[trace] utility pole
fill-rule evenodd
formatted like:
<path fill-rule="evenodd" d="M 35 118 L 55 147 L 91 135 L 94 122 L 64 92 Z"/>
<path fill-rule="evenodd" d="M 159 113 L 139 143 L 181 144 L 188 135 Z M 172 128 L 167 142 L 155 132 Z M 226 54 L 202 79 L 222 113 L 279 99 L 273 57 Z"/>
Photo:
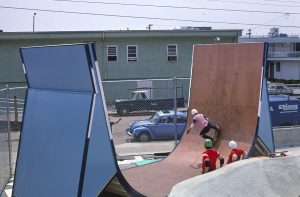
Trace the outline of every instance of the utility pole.
<path fill-rule="evenodd" d="M 252 33 L 250 28 L 249 30 L 248 28 L 248 33 L 245 34 L 249 36 L 247 37 L 250 38 Z"/>
<path fill-rule="evenodd" d="M 34 13 L 33 18 L 33 32 L 35 32 L 35 17 L 37 13 Z"/>
<path fill-rule="evenodd" d="M 151 28 L 153 25 L 154 24 L 149 24 L 146 28 L 146 29 L 151 30 Z"/>

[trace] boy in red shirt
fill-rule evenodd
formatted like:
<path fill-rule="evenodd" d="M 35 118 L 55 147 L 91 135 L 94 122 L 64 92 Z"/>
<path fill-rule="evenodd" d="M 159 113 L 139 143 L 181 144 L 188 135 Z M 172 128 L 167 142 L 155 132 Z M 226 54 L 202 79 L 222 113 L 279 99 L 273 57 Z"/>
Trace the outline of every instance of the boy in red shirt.
<path fill-rule="evenodd" d="M 204 144 L 206 151 L 203 152 L 202 165 L 202 173 L 210 172 L 216 169 L 216 162 L 218 158 L 220 161 L 220 167 L 223 167 L 224 162 L 224 158 L 222 157 L 218 151 L 212 148 L 212 141 L 209 139 L 205 139 Z"/>
<path fill-rule="evenodd" d="M 227 163 L 228 164 L 232 163 L 241 159 L 245 159 L 247 154 L 246 153 L 244 150 L 240 149 L 237 148 L 237 143 L 234 141 L 230 141 L 229 143 L 229 147 L 232 149 L 230 153 L 228 158 Z"/>

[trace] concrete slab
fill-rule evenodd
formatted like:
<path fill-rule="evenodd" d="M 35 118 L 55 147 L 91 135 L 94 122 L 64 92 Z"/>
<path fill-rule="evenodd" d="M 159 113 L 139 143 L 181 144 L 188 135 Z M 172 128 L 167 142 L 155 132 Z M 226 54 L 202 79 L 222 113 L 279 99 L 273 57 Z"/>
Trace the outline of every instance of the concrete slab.
<path fill-rule="evenodd" d="M 119 156 L 139 155 L 144 155 L 158 153 L 172 152 L 174 148 L 174 141 L 166 141 L 168 142 L 158 141 L 157 142 L 153 141 L 155 142 L 143 143 L 128 143 L 120 144 L 115 146 L 117 152 Z"/>
<path fill-rule="evenodd" d="M 273 158 L 261 157 L 243 160 L 238 162 L 233 163 L 213 172 L 198 176 L 182 182 L 173 187 L 168 197 L 183 197 L 190 196 L 188 197 L 209 196 L 252 196 L 250 197 L 256 196 L 260 197 L 273 196 L 271 197 L 282 196 L 291 197 L 300 195 L 300 147 L 292 148 L 283 149 L 289 151 L 287 157 Z"/>
<path fill-rule="evenodd" d="M 292 127 L 288 128 L 274 128 L 273 131 L 275 143 L 275 147 L 278 148 L 291 147 L 296 146 L 300 146 L 300 127 Z"/>

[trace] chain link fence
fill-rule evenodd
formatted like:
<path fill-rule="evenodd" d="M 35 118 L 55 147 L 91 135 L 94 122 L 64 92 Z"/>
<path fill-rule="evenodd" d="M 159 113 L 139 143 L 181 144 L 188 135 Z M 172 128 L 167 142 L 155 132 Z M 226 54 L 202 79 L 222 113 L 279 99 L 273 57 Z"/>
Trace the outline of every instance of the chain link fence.
<path fill-rule="evenodd" d="M 105 96 L 112 132 L 114 144 L 118 155 L 144 155 L 149 154 L 164 153 L 172 151 L 183 134 L 185 128 L 187 116 L 186 112 L 189 90 L 190 78 L 171 78 L 169 79 L 133 80 L 107 81 L 103 81 L 103 85 Z"/>
<path fill-rule="evenodd" d="M 5 88 L 0 89 L 0 159 L 0 194 L 1 196 L 7 183 L 13 175 L 15 168 L 18 146 L 20 131 L 21 124 L 24 105 L 24 100 L 26 89 L 26 87 L 9 87 L 7 84 Z"/>
<path fill-rule="evenodd" d="M 169 79 L 127 80 L 111 81 L 103 81 L 102 83 L 113 137 L 113 141 L 117 152 L 117 156 L 148 155 L 163 154 L 171 151 L 175 148 L 185 129 L 187 114 L 186 115 L 189 92 L 190 78 L 171 78 Z M 1 194 L 7 182 L 14 174 L 23 112 L 26 87 L 3 87 L 0 90 L 0 190 Z M 284 96 L 276 94 L 269 95 L 270 103 L 270 112 L 273 127 L 284 126 L 291 126 L 295 127 L 300 124 L 299 100 L 293 99 L 295 95 Z M 294 120 L 294 122 L 285 122 L 285 120 Z"/>
<path fill-rule="evenodd" d="M 300 102 L 299 100 L 300 96 L 300 86 L 299 84 L 289 85 L 281 83 L 270 83 L 269 81 L 268 85 L 269 99 L 270 113 L 271 117 L 272 127 L 293 126 L 300 126 L 300 110 L 299 112 Z"/>

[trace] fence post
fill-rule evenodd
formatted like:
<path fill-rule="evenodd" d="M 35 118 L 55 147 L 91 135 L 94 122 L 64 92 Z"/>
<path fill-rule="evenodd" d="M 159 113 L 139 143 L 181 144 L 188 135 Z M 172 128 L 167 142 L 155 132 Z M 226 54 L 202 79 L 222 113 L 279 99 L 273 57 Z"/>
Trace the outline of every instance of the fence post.
<path fill-rule="evenodd" d="M 12 164 L 11 166 L 12 162 L 11 155 L 12 154 L 11 147 L 11 132 L 10 115 L 10 105 L 9 101 L 10 103 L 9 96 L 9 88 L 7 83 L 6 86 L 6 94 L 7 110 L 7 121 L 8 135 L 9 157 L 9 164 L 10 176 L 12 176 Z"/>
<path fill-rule="evenodd" d="M 178 134 L 177 119 L 177 79 L 175 76 L 173 80 L 174 84 L 174 119 L 173 119 L 175 127 L 174 140 L 174 148 L 176 148 L 177 144 Z"/>
<path fill-rule="evenodd" d="M 15 121 L 14 119 L 15 122 L 15 125 L 17 125 L 18 121 L 18 113 L 17 100 L 15 95 L 14 98 L 14 113 L 15 119 L 14 117 Z"/>

